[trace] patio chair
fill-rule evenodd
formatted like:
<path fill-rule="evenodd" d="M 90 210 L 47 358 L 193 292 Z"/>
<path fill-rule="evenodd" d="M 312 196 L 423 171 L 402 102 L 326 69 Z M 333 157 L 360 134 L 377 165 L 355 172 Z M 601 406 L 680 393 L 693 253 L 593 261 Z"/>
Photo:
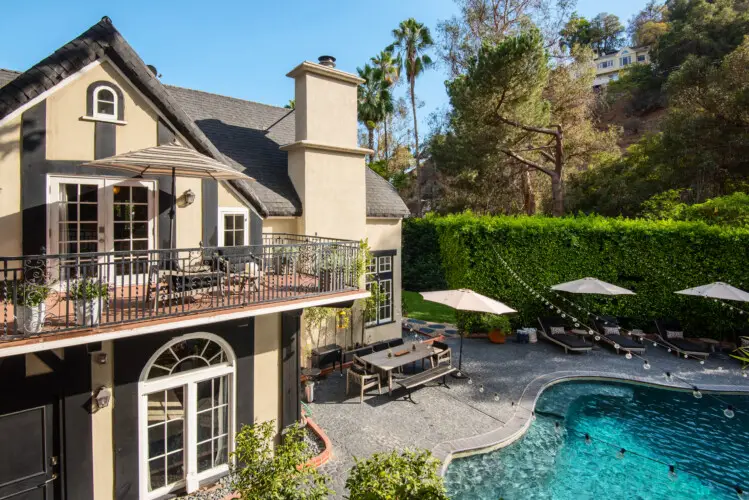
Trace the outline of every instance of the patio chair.
<path fill-rule="evenodd" d="M 350 383 L 352 380 L 360 386 L 360 404 L 363 403 L 364 392 L 368 389 L 376 386 L 378 390 L 378 394 L 381 394 L 381 381 L 379 373 L 371 372 L 368 370 L 367 365 L 362 359 L 355 355 L 352 364 L 347 370 L 346 391 L 346 395 L 349 395 Z"/>
<path fill-rule="evenodd" d="M 658 336 L 660 341 L 671 348 L 678 354 L 684 354 L 703 359 L 708 359 L 710 352 L 709 346 L 701 342 L 690 339 L 685 337 L 684 330 L 681 325 L 677 320 L 655 320 L 655 324 Z"/>
<path fill-rule="evenodd" d="M 218 255 L 216 262 L 218 270 L 230 277 L 232 284 L 238 284 L 240 294 L 247 288 L 252 292 L 257 291 L 262 280 L 262 270 L 259 259 L 250 252 L 250 247 L 244 246 L 239 246 L 235 247 L 222 247 L 217 250 Z"/>
<path fill-rule="evenodd" d="M 597 331 L 609 340 L 620 347 L 613 346 L 617 354 L 622 350 L 626 352 L 641 353 L 645 352 L 645 346 L 634 339 L 630 336 L 621 334 L 621 329 L 616 319 L 612 317 L 603 316 L 594 323 Z M 605 343 L 610 345 L 608 342 Z"/>
<path fill-rule="evenodd" d="M 451 366 L 451 348 L 446 344 L 442 342 L 436 341 L 431 344 L 434 348 L 440 350 L 430 358 L 432 368 L 440 365 L 446 362 L 447 366 Z"/>
<path fill-rule="evenodd" d="M 744 329 L 739 331 L 736 340 L 737 348 L 728 355 L 742 363 L 742 370 L 749 368 L 749 329 Z"/>
<path fill-rule="evenodd" d="M 373 351 L 375 352 L 379 352 L 385 350 L 389 348 L 388 342 L 384 341 L 385 342 L 379 342 L 375 344 L 372 345 Z"/>
<path fill-rule="evenodd" d="M 398 338 L 390 340 L 388 342 L 389 347 L 391 348 L 403 345 L 405 340 L 401 337 L 402 338 Z"/>
<path fill-rule="evenodd" d="M 565 322 L 561 318 L 553 317 L 539 317 L 540 331 L 541 336 L 547 340 L 564 348 L 565 353 L 572 352 L 587 352 L 593 349 L 593 344 L 572 334 L 567 333 Z"/>

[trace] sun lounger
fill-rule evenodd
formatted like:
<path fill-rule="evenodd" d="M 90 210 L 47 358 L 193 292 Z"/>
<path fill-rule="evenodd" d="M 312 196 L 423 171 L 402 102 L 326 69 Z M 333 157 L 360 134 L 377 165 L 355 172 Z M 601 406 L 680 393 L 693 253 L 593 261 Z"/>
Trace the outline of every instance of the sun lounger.
<path fill-rule="evenodd" d="M 605 337 L 620 347 L 617 348 L 613 346 L 618 354 L 620 351 L 637 353 L 641 353 L 645 352 L 645 347 L 630 336 L 622 334 L 619 326 L 613 318 L 604 317 L 595 321 L 595 326 L 600 335 Z M 611 345 L 608 341 L 605 343 Z"/>
<path fill-rule="evenodd" d="M 656 320 L 655 323 L 659 340 L 673 349 L 679 354 L 686 354 L 698 358 L 707 359 L 710 352 L 709 346 L 701 342 L 682 337 L 684 336 L 684 331 L 679 322 L 675 320 Z"/>
<path fill-rule="evenodd" d="M 575 335 L 567 333 L 564 322 L 561 319 L 553 317 L 548 317 L 544 318 L 537 318 L 541 327 L 540 332 L 543 338 L 564 348 L 565 352 L 586 352 L 591 350 L 593 346 L 591 343 Z M 561 328 L 564 333 L 552 333 L 552 328 Z"/>

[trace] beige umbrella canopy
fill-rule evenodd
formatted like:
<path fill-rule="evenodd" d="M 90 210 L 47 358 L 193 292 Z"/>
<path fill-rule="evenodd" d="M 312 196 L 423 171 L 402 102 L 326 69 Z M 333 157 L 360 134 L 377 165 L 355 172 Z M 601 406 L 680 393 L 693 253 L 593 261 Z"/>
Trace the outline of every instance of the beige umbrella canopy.
<path fill-rule="evenodd" d="M 175 184 L 177 176 L 184 177 L 213 179 L 219 181 L 238 179 L 253 181 L 254 179 L 216 160 L 184 146 L 174 143 L 167 145 L 157 146 L 134 151 L 85 163 L 84 166 L 118 169 L 140 175 L 171 176 L 172 192 L 172 203 L 169 214 L 170 220 L 170 248 L 173 248 L 175 206 L 176 202 Z"/>
<path fill-rule="evenodd" d="M 715 282 L 710 284 L 678 291 L 674 293 L 678 294 L 689 295 L 726 300 L 749 302 L 749 293 L 725 283 L 719 282 Z"/>
<path fill-rule="evenodd" d="M 477 293 L 469 289 L 457 289 L 455 290 L 450 290 L 427 292 L 420 292 L 425 300 L 446 305 L 457 310 L 489 313 L 496 314 L 504 314 L 517 312 L 517 311 L 498 301 Z M 461 371 L 462 365 L 463 334 L 460 337 L 460 351 L 457 378 L 465 378 Z"/>
<path fill-rule="evenodd" d="M 468 289 L 458 289 L 456 290 L 450 290 L 427 292 L 421 293 L 425 300 L 444 304 L 457 310 L 481 312 L 496 314 L 504 314 L 517 312 L 517 311 L 498 301 L 477 293 Z"/>
<path fill-rule="evenodd" d="M 586 294 L 613 295 L 635 295 L 635 292 L 591 277 L 587 277 L 582 279 L 563 283 L 552 286 L 550 290 L 563 291 L 571 293 Z"/>

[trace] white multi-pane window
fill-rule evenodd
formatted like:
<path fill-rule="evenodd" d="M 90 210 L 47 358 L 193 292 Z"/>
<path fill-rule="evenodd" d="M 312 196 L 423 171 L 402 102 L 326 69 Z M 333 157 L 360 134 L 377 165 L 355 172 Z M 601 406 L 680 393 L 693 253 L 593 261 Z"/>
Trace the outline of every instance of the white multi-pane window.
<path fill-rule="evenodd" d="M 620 66 L 626 66 L 631 64 L 632 60 L 632 56 L 630 55 L 628 56 L 620 57 Z"/>
<path fill-rule="evenodd" d="M 222 339 L 210 334 L 190 334 L 175 339 L 156 353 L 144 370 L 139 386 L 140 468 L 140 499 L 158 498 L 183 488 L 189 493 L 198 489 L 200 481 L 228 472 L 230 456 L 233 448 L 234 402 L 233 390 L 235 365 L 232 352 Z"/>
<path fill-rule="evenodd" d="M 366 274 L 366 290 L 372 290 L 375 283 L 379 292 L 378 297 L 378 302 L 376 306 L 366 319 L 366 326 L 374 326 L 389 323 L 393 321 L 393 260 L 395 255 L 395 251 L 374 251 L 367 265 Z"/>
<path fill-rule="evenodd" d="M 609 67 L 613 67 L 613 60 L 607 60 L 599 63 L 598 66 L 600 69 L 604 69 Z"/>
<path fill-rule="evenodd" d="M 247 209 L 235 208 L 219 208 L 219 246 L 245 246 L 249 244 L 249 215 Z"/>

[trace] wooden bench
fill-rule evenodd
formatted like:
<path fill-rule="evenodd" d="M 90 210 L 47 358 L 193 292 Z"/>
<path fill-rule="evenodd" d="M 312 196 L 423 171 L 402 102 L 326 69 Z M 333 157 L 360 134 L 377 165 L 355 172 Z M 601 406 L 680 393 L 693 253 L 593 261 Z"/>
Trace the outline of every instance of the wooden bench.
<path fill-rule="evenodd" d="M 407 399 L 411 401 L 412 403 L 417 404 L 412 398 L 411 390 L 429 382 L 441 378 L 442 380 L 441 384 L 448 388 L 450 387 L 446 384 L 446 376 L 451 373 L 456 371 L 456 368 L 448 365 L 444 365 L 442 366 L 437 366 L 414 375 L 400 380 L 396 380 L 396 383 L 407 390 Z"/>

